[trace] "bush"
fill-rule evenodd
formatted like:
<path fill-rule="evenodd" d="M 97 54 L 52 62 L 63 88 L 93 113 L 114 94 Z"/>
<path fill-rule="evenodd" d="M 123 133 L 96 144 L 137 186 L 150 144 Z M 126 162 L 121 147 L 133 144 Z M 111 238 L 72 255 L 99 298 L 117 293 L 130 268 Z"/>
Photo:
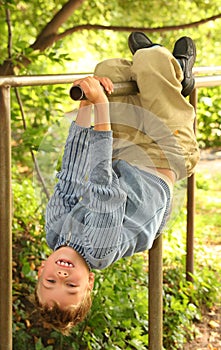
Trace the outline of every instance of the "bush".
<path fill-rule="evenodd" d="M 199 89 L 198 103 L 197 108 L 197 136 L 199 144 L 201 148 L 216 148 L 214 147 L 220 148 L 221 146 L 220 138 L 221 134 L 221 102 L 220 97 L 221 91 L 221 87 L 205 88 Z"/>

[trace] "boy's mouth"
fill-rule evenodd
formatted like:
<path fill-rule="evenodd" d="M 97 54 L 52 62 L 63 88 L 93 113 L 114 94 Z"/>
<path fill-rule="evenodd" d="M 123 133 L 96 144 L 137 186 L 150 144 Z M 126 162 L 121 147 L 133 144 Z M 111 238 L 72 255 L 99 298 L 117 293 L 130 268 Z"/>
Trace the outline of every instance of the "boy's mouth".
<path fill-rule="evenodd" d="M 67 267 L 69 268 L 74 267 L 73 263 L 65 259 L 60 259 L 56 261 L 56 264 L 62 267 L 68 268 Z"/>

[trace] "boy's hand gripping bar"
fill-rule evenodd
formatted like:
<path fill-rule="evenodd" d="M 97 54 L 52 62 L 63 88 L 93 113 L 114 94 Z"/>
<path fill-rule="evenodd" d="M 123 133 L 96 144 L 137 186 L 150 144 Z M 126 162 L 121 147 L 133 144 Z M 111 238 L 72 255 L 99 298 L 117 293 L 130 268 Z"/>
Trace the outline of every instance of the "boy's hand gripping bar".
<path fill-rule="evenodd" d="M 114 90 L 110 96 L 120 96 L 135 95 L 140 92 L 139 91 L 137 84 L 135 81 L 129 81 L 127 82 L 113 83 Z M 81 100 L 85 100 L 87 99 L 82 88 L 78 85 L 74 85 L 76 86 L 72 86 L 70 90 L 70 98 L 76 101 Z"/>

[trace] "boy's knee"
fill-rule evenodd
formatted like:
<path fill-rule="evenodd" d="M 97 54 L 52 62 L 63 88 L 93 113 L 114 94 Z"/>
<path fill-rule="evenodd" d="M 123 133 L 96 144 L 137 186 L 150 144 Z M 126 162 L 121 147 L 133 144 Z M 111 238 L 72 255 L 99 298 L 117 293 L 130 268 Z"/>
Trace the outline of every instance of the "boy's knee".
<path fill-rule="evenodd" d="M 164 47 L 160 46 L 153 46 L 153 47 L 146 49 L 148 48 L 141 49 L 137 51 L 133 57 L 133 64 L 137 62 L 141 63 L 142 62 L 144 66 L 144 62 L 145 63 L 148 65 L 150 64 L 152 65 L 159 64 L 159 62 L 170 61 L 173 56 L 171 52 Z"/>
<path fill-rule="evenodd" d="M 135 76 L 139 75 L 148 74 L 152 74 L 156 75 L 157 71 L 159 73 L 167 79 L 170 80 L 172 74 L 177 80 L 181 81 L 183 79 L 183 75 L 182 70 L 178 62 L 171 52 L 164 47 L 158 46 L 154 46 L 150 48 L 138 50 L 134 56 L 133 59 L 132 71 Z"/>
<path fill-rule="evenodd" d="M 119 82 L 126 81 L 130 81 L 131 79 L 131 68 L 132 62 L 125 59 L 115 58 L 113 59 L 108 59 L 101 62 L 97 64 L 95 68 L 94 75 L 100 76 L 104 76 L 110 78 L 114 83 Z"/>

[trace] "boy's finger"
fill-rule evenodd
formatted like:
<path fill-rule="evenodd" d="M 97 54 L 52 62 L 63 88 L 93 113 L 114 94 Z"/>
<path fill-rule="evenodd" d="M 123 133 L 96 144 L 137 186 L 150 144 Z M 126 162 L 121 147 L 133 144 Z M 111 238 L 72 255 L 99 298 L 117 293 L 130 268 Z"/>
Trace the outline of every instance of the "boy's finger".
<path fill-rule="evenodd" d="M 86 81 L 90 82 L 90 81 L 92 77 L 88 76 L 87 77 L 75 80 L 74 79 L 73 85 L 75 86 L 76 85 L 80 85 L 82 82 Z"/>
<path fill-rule="evenodd" d="M 80 85 L 80 82 L 83 80 L 79 79 L 77 81 L 76 79 L 73 83 L 73 86 Z"/>
<path fill-rule="evenodd" d="M 99 80 L 102 85 L 109 94 L 111 94 L 113 91 L 113 84 L 111 80 L 109 78 L 105 77 L 95 77 L 95 79 Z"/>

